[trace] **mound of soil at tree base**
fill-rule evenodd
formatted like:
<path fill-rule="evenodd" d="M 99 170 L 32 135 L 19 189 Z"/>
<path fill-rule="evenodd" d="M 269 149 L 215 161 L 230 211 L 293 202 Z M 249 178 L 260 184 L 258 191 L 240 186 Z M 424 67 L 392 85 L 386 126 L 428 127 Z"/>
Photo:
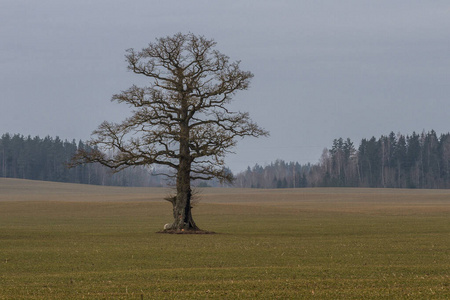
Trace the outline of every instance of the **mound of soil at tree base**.
<path fill-rule="evenodd" d="M 156 233 L 171 234 L 215 234 L 217 233 L 212 231 L 198 230 L 161 230 L 163 231 L 159 231 Z"/>

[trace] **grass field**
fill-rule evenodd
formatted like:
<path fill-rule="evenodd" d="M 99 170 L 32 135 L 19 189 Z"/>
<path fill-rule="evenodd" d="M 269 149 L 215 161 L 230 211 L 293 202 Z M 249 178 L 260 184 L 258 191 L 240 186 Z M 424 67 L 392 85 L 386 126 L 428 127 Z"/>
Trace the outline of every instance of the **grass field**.
<path fill-rule="evenodd" d="M 171 235 L 155 233 L 171 220 L 171 204 L 162 200 L 169 190 L 149 188 L 118 188 L 0 179 L 0 299 L 256 299 L 300 299 L 304 298 L 331 299 L 450 299 L 450 191 L 442 190 L 338 189 L 257 190 L 245 189 L 203 189 L 200 203 L 193 210 L 195 221 L 203 229 L 218 232 L 214 235 Z"/>

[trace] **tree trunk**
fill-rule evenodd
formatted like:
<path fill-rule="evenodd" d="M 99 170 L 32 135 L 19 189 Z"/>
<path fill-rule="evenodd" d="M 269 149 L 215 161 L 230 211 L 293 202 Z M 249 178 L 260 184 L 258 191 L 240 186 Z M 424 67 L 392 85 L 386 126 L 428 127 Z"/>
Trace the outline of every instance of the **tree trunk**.
<path fill-rule="evenodd" d="M 199 230 L 193 219 L 191 211 L 192 208 L 191 203 L 192 192 L 191 191 L 190 182 L 189 169 L 181 168 L 181 166 L 177 176 L 177 193 L 172 202 L 173 206 L 173 213 L 174 221 L 170 227 L 170 229 L 175 230 Z"/>
<path fill-rule="evenodd" d="M 180 153 L 179 166 L 177 174 L 177 181 L 176 183 L 177 193 L 173 200 L 173 211 L 174 221 L 170 227 L 173 230 L 199 230 L 194 221 L 192 216 L 191 209 L 192 209 L 191 202 L 192 193 L 190 184 L 191 182 L 190 174 L 191 170 L 191 159 L 189 145 L 189 128 L 187 122 L 183 122 L 180 127 Z"/>
<path fill-rule="evenodd" d="M 184 188 L 177 191 L 177 194 L 174 200 L 173 205 L 173 211 L 174 221 L 170 229 L 177 230 L 199 230 L 193 219 L 191 211 L 192 207 L 191 206 L 191 190 L 188 185 L 187 189 Z"/>

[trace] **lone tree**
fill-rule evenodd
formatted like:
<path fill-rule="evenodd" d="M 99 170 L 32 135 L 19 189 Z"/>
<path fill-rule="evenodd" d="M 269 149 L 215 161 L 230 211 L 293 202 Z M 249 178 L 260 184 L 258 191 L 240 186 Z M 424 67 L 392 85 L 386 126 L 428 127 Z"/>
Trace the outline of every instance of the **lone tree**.
<path fill-rule="evenodd" d="M 215 50 L 216 42 L 199 35 L 179 33 L 175 35 L 157 39 L 139 52 L 132 49 L 127 50 L 126 59 L 128 63 L 128 69 L 137 74 L 147 77 L 150 81 L 147 87 L 133 86 L 112 97 L 112 101 L 128 104 L 133 110 L 131 116 L 119 124 L 104 121 L 93 133 L 93 138 L 89 141 L 92 151 L 80 150 L 74 158 L 74 164 L 97 162 L 117 171 L 132 166 L 159 164 L 173 169 L 173 174 L 164 174 L 176 178 L 176 195 L 166 199 L 173 204 L 173 223 L 165 227 L 166 230 L 199 230 L 193 219 L 191 212 L 191 181 L 198 179 L 206 180 L 217 178 L 223 181 L 232 181 L 232 176 L 224 167 L 224 157 L 236 143 L 236 138 L 248 136 L 258 137 L 269 134 L 251 120 L 248 113 L 230 111 L 227 107 L 238 90 L 246 90 L 253 75 L 251 72 L 239 70 L 239 62 L 230 62 L 229 57 Z"/>

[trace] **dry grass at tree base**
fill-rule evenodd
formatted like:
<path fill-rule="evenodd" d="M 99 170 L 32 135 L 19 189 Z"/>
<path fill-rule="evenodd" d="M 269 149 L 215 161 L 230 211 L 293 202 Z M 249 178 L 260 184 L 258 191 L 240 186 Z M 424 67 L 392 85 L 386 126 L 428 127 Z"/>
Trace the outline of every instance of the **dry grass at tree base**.
<path fill-rule="evenodd" d="M 168 191 L 163 189 L 115 188 L 0 179 L 0 299 L 141 299 L 206 299 L 307 299 L 313 297 L 323 299 L 450 299 L 450 190 L 332 189 L 263 190 L 241 189 L 204 189 L 199 204 L 193 211 L 195 221 L 199 226 L 219 234 L 160 234 L 155 232 L 173 218 L 171 204 L 163 200 Z"/>

